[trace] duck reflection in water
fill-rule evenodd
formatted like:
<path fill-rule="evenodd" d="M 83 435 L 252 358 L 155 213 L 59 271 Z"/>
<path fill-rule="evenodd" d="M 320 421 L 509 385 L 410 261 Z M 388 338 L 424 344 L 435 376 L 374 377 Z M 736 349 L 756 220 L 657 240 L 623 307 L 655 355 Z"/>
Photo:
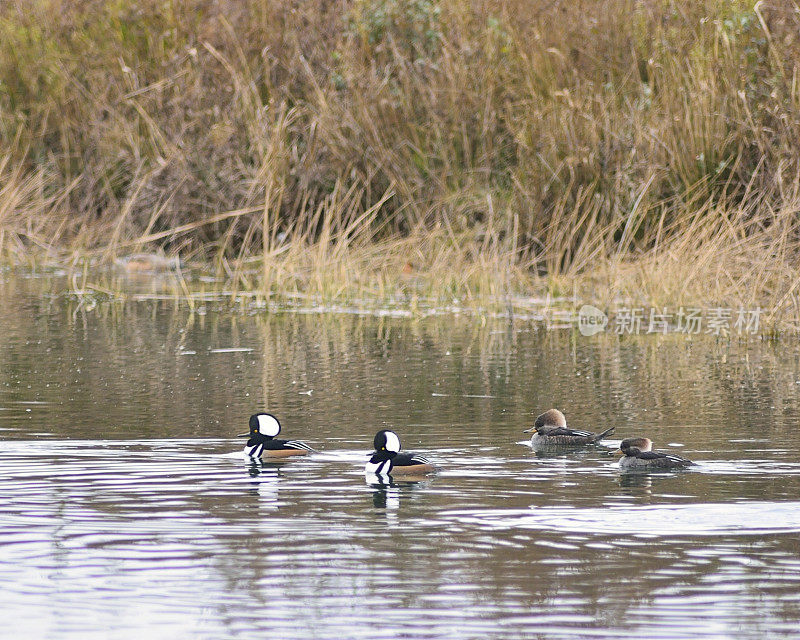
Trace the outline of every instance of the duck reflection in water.
<path fill-rule="evenodd" d="M 624 488 L 644 488 L 648 490 L 652 488 L 652 478 L 651 474 L 643 473 L 624 473 L 620 475 L 619 482 L 620 486 Z"/>
<path fill-rule="evenodd" d="M 373 506 L 380 509 L 395 510 L 399 507 L 400 502 L 399 487 L 389 478 L 373 475 L 372 479 L 369 475 L 366 478 L 367 484 L 373 488 Z"/>
<path fill-rule="evenodd" d="M 373 506 L 380 509 L 395 510 L 400 507 L 400 500 L 401 494 L 426 486 L 431 482 L 430 478 L 423 477 L 415 478 L 405 477 L 400 481 L 396 481 L 390 477 L 373 474 L 366 474 L 365 478 L 367 485 L 373 488 Z"/>
<path fill-rule="evenodd" d="M 258 459 L 250 459 L 247 465 L 247 472 L 251 479 L 249 483 L 249 493 L 259 496 L 261 502 L 270 508 L 278 508 L 278 487 L 280 476 L 279 465 L 266 463 Z"/>

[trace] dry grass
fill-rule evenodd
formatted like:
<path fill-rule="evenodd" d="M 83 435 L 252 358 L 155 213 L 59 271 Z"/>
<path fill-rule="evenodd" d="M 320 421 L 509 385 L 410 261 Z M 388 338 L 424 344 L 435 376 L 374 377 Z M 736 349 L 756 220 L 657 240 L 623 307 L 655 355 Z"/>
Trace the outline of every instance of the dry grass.
<path fill-rule="evenodd" d="M 800 187 L 800 54 L 800 12 L 789 1 L 551 0 L 333 0 L 321 4 L 277 0 L 179 1 L 21 0 L 0 6 L 0 257 L 4 262 L 77 263 L 88 257 L 107 261 L 126 252 L 161 250 L 213 266 L 235 289 L 257 289 L 268 295 L 304 290 L 331 298 L 418 296 L 479 302 L 525 292 L 567 293 L 609 305 L 622 298 L 647 304 L 762 304 L 784 323 L 799 319 L 798 255 Z"/>

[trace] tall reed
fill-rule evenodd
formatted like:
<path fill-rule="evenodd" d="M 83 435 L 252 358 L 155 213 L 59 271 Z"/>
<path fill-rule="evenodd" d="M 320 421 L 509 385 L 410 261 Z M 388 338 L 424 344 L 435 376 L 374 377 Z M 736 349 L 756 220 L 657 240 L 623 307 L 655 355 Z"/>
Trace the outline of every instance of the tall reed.
<path fill-rule="evenodd" d="M 466 300 L 528 292 L 573 292 L 596 299 L 628 298 L 656 303 L 713 298 L 715 303 L 765 302 L 791 315 L 797 307 L 800 104 L 800 15 L 789 1 L 699 0 L 555 0 L 334 0 L 320 4 L 271 0 L 183 1 L 17 0 L 0 5 L 0 248 L 4 261 L 109 259 L 124 252 L 157 249 L 213 264 L 236 285 L 270 292 L 315 291 L 331 297 L 415 294 Z"/>

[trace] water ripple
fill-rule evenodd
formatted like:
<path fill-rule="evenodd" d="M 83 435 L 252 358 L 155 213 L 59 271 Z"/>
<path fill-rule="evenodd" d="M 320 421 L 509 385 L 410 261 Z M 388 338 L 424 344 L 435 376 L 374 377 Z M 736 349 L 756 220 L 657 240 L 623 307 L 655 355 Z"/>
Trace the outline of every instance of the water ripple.
<path fill-rule="evenodd" d="M 704 536 L 721 534 L 754 535 L 800 532 L 800 502 L 754 502 L 739 503 L 695 503 L 688 505 L 668 505 L 585 508 L 563 507 L 540 507 L 526 510 L 448 511 L 440 515 L 459 522 L 497 529 L 521 528 L 561 531 L 590 532 L 600 534 L 623 534 L 639 536 Z"/>
<path fill-rule="evenodd" d="M 577 637 L 617 638 L 636 633 L 650 637 L 689 638 L 728 633 L 741 625 L 779 635 L 786 632 L 785 615 L 774 615 L 768 624 L 740 607 L 755 606 L 759 593 L 769 593 L 785 607 L 800 607 L 796 592 L 800 565 L 783 535 L 800 533 L 800 501 L 696 501 L 676 489 L 688 481 L 729 483 L 723 466 L 690 474 L 673 474 L 628 485 L 603 457 L 590 452 L 572 457 L 506 456 L 501 447 L 495 455 L 479 447 L 445 448 L 428 452 L 444 466 L 441 475 L 424 481 L 374 486 L 363 481 L 364 449 L 336 449 L 285 464 L 251 464 L 224 439 L 174 441 L 5 441 L 0 452 L 0 580 L 5 594 L 0 613 L 23 607 L 35 620 L 27 629 L 12 621 L 6 633 L 48 638 L 56 627 L 60 638 L 92 638 L 83 621 L 87 615 L 120 638 L 139 636 L 145 619 L 153 637 L 193 638 L 282 636 L 370 638 Z M 600 589 L 594 573 L 618 582 L 617 593 Z M 732 465 L 757 468 L 754 477 L 770 477 L 768 463 Z M 712 605 L 727 617 L 711 622 L 703 613 Z M 616 622 L 598 615 L 604 611 L 625 612 Z M 569 497 L 571 505 L 551 503 Z M 657 619 L 658 633 L 647 629 Z"/>

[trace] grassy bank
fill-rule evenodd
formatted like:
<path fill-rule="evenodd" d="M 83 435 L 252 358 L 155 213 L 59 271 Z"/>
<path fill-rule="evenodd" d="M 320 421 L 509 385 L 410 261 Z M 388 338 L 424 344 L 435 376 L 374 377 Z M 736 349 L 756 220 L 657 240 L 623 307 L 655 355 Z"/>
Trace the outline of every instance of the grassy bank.
<path fill-rule="evenodd" d="M 127 253 L 160 250 L 211 266 L 237 287 L 320 293 L 332 298 L 414 291 L 437 298 L 485 299 L 513 292 L 565 292 L 601 302 L 622 298 L 656 304 L 763 304 L 785 318 L 800 317 L 799 292 L 800 118 L 800 16 L 791 2 L 624 0 L 449 0 L 332 0 L 313 4 L 278 0 L 180 1 L 20 0 L 0 5 L 0 259 L 6 263 L 106 261 Z"/>

